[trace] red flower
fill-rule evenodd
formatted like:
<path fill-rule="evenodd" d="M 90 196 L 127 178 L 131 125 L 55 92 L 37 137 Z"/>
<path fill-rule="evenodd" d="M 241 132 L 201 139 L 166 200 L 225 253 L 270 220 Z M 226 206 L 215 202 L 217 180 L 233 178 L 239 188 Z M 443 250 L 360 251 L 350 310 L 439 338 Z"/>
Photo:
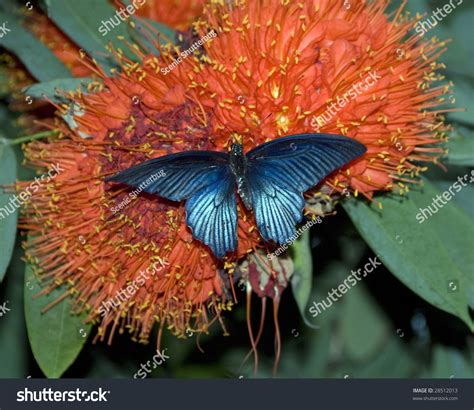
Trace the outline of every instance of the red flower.
<path fill-rule="evenodd" d="M 232 7 L 212 4 L 206 7 L 204 17 L 193 25 L 202 37 L 215 30 L 218 38 L 209 38 L 191 55 L 177 63 L 176 47 L 166 46 L 159 57 L 139 53 L 140 65 L 123 60 L 123 73 L 91 86 L 89 95 L 75 95 L 77 128 L 72 131 L 62 122 L 60 138 L 46 142 L 32 142 L 26 149 L 26 156 L 37 168 L 58 162 L 65 170 L 50 185 L 41 187 L 27 207 L 22 225 L 34 238 L 28 249 L 28 257 L 40 265 L 52 288 L 66 283 L 78 302 L 90 311 L 89 320 L 99 322 L 99 337 L 110 342 L 115 331 L 127 331 L 138 341 L 146 342 L 155 322 L 183 338 L 187 328 L 205 332 L 214 321 L 222 321 L 221 313 L 234 304 L 233 287 L 235 268 L 251 253 L 251 264 L 262 258 L 257 249 L 264 248 L 251 214 L 239 207 L 239 248 L 221 264 L 203 244 L 193 239 L 185 222 L 183 205 L 144 195 L 131 200 L 131 204 L 122 206 L 130 197 L 130 189 L 112 190 L 104 181 L 105 177 L 144 160 L 191 149 L 226 150 L 234 139 L 243 140 L 246 149 L 286 134 L 313 132 L 316 124 L 322 132 L 344 134 L 365 144 L 369 150 L 363 157 L 326 179 L 318 189 L 307 193 L 308 203 L 336 197 L 338 193 L 360 193 L 372 199 L 374 192 L 396 189 L 402 194 L 408 189 L 407 182 L 415 182 L 426 161 L 435 162 L 443 151 L 437 144 L 445 138 L 441 110 L 435 110 L 448 86 L 431 87 L 431 83 L 439 79 L 437 59 L 445 43 L 419 42 L 415 35 L 403 42 L 414 23 L 397 14 L 392 22 L 384 15 L 387 1 L 352 2 L 349 10 L 340 2 L 326 0 L 297 2 L 266 0 L 240 3 Z M 264 283 L 251 276 L 252 287 L 262 296 L 269 295 L 278 300 L 291 272 L 281 268 L 279 274 L 265 262 L 272 279 Z M 140 282 L 141 273 L 157 261 L 162 268 L 108 314 L 102 317 L 100 309 L 123 289 Z M 309 205 L 306 213 L 315 213 Z"/>

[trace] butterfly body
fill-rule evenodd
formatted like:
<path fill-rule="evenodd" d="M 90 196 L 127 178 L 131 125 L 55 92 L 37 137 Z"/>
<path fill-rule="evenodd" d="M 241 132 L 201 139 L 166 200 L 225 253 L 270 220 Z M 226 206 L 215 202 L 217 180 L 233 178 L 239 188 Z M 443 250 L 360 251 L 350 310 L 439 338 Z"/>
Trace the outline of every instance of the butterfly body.
<path fill-rule="evenodd" d="M 247 210 L 252 210 L 252 204 L 250 198 L 250 194 L 249 185 L 247 179 L 247 161 L 245 156 L 243 152 L 243 146 L 240 144 L 232 144 L 231 148 L 230 159 L 230 168 L 236 179 L 237 191 L 245 206 Z"/>
<path fill-rule="evenodd" d="M 174 201 L 186 200 L 186 222 L 192 231 L 194 237 L 209 246 L 218 259 L 237 248 L 237 211 L 236 190 L 247 210 L 253 210 L 259 231 L 264 240 L 283 244 L 296 234 L 296 224 L 303 219 L 304 200 L 303 193 L 317 184 L 329 174 L 363 154 L 366 150 L 363 145 L 347 137 L 327 134 L 299 134 L 291 136 L 279 138 L 256 147 L 245 154 L 241 144 L 233 144 L 229 153 L 213 151 L 190 151 L 167 155 L 142 163 L 120 172 L 106 180 L 137 187 L 155 173 L 162 172 L 166 176 L 145 187 L 144 191 Z"/>

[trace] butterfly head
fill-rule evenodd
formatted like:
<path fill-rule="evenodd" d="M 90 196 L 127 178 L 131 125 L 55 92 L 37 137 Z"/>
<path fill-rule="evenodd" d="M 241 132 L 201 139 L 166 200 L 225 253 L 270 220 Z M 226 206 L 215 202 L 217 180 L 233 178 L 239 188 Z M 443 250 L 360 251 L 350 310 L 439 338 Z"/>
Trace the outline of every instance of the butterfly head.
<path fill-rule="evenodd" d="M 242 157 L 243 155 L 243 148 L 242 144 L 238 143 L 233 143 L 231 146 L 231 156 L 236 157 Z"/>

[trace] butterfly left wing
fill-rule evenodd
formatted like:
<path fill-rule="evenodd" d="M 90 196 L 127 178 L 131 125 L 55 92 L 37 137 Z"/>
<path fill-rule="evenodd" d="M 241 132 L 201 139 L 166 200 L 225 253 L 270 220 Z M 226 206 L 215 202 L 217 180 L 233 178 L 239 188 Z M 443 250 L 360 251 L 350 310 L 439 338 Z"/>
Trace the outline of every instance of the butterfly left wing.
<path fill-rule="evenodd" d="M 107 182 L 116 182 L 139 188 L 148 193 L 157 195 L 172 201 L 179 201 L 190 198 L 194 194 L 205 187 L 219 180 L 229 163 L 228 154 L 220 152 L 208 151 L 186 151 L 167 155 L 143 162 L 120 172 L 106 179 Z M 160 175 L 165 175 L 155 179 L 151 182 L 151 177 Z"/>
<path fill-rule="evenodd" d="M 221 259 L 228 251 L 233 251 L 237 245 L 237 211 L 235 193 L 235 180 L 229 166 L 228 154 L 211 151 L 189 151 L 164 156 L 147 161 L 122 171 L 106 180 L 125 184 L 173 201 L 187 200 L 186 205 L 186 222 L 191 229 L 194 237 L 209 246 L 215 255 Z M 151 178 L 159 174 L 164 176 L 157 178 Z"/>
<path fill-rule="evenodd" d="M 303 193 L 318 183 L 332 172 L 367 152 L 365 146 L 352 139 L 342 136 L 327 134 L 300 134 L 277 139 L 259 146 L 247 153 L 247 178 L 251 200 L 258 228 L 263 239 L 270 240 L 281 244 L 287 242 L 296 232 L 296 224 L 302 220 L 304 205 Z"/>

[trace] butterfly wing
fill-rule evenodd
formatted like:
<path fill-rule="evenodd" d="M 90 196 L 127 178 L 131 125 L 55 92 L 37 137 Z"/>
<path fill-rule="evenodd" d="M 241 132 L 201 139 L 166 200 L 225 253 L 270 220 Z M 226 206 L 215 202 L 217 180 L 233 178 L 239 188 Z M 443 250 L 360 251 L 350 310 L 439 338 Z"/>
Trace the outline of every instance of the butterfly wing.
<path fill-rule="evenodd" d="M 219 258 L 224 257 L 227 252 L 235 250 L 237 243 L 237 210 L 235 194 L 235 179 L 229 168 L 219 172 L 219 178 L 214 182 L 195 193 L 186 203 L 186 220 L 187 224 L 192 230 L 193 236 L 200 240 L 211 248 L 214 254 Z"/>
<path fill-rule="evenodd" d="M 113 176 L 106 179 L 108 181 L 122 183 L 142 190 L 150 194 L 154 194 L 173 201 L 179 201 L 190 198 L 194 194 L 201 189 L 217 181 L 222 171 L 228 167 L 228 155 L 224 153 L 211 151 L 188 151 L 167 155 L 141 163 L 130 168 L 124 170 Z M 153 183 L 151 179 L 156 179 Z M 159 178 L 152 178 L 155 176 Z"/>
<path fill-rule="evenodd" d="M 325 177 L 335 170 L 360 156 L 367 151 L 365 146 L 352 139 L 342 136 L 327 134 L 300 134 L 277 139 L 259 146 L 252 150 L 246 155 L 248 164 L 247 177 L 252 205 L 259 230 L 264 240 L 271 240 L 281 244 L 287 242 L 296 232 L 296 224 L 302 220 L 302 213 L 304 206 L 303 193 L 320 182 Z"/>
<path fill-rule="evenodd" d="M 235 250 L 237 242 L 237 211 L 235 195 L 235 180 L 229 166 L 229 159 L 227 154 L 213 151 L 191 151 L 167 155 L 151 160 L 122 171 L 106 180 L 125 184 L 173 201 L 187 200 L 186 205 L 186 222 L 191 229 L 194 237 L 209 246 L 216 256 L 220 258 L 224 256 L 226 252 Z"/>

